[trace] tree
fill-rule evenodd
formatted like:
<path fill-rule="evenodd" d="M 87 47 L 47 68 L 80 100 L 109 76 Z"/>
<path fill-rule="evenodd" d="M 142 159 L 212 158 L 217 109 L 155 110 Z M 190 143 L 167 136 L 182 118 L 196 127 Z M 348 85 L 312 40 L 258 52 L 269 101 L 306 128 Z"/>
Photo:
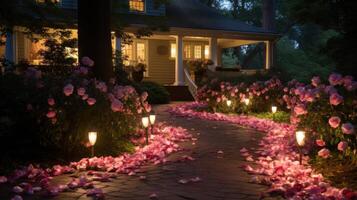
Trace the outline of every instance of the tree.
<path fill-rule="evenodd" d="M 113 76 L 112 56 L 111 37 L 111 0 L 94 1 L 82 0 L 78 0 L 78 36 L 79 58 L 87 56 L 95 61 L 94 69 L 94 73 L 96 77 L 103 80 L 107 80 Z"/>
<path fill-rule="evenodd" d="M 319 25 L 326 30 L 332 29 L 338 32 L 339 34 L 332 37 L 328 40 L 322 52 L 327 54 L 335 60 L 337 64 L 337 68 L 340 72 L 353 75 L 357 78 L 357 71 L 355 68 L 357 65 L 356 54 L 357 56 L 357 40 L 356 36 L 357 32 L 357 28 L 355 25 L 357 21 L 357 15 L 355 14 L 357 9 L 357 1 L 349 0 L 295 0 L 290 9 L 291 14 L 290 17 L 296 20 L 300 23 L 314 23 Z"/>

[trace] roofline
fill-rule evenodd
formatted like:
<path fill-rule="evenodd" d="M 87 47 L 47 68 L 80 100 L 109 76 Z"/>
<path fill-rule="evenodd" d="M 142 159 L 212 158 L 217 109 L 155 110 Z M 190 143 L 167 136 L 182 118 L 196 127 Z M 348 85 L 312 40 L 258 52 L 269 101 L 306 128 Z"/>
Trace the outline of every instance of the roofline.
<path fill-rule="evenodd" d="M 168 35 L 179 35 L 190 36 L 211 37 L 215 37 L 229 39 L 236 39 L 257 40 L 264 40 L 275 41 L 281 37 L 282 35 L 278 33 L 272 33 L 252 32 L 230 31 L 225 30 L 209 29 L 196 29 L 190 28 L 174 27 L 170 27 L 168 32 L 163 32 L 156 31 L 152 32 L 155 34 Z M 146 25 L 138 24 L 131 24 L 131 26 L 127 27 L 124 28 L 124 31 L 131 32 L 135 32 L 140 28 L 146 27 L 144 26 Z"/>

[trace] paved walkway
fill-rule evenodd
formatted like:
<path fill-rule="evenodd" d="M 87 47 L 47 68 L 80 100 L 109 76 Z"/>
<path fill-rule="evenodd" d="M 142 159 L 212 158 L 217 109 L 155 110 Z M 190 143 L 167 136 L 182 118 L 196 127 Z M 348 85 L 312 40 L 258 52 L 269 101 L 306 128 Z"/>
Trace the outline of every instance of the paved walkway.
<path fill-rule="evenodd" d="M 96 187 L 101 187 L 105 193 L 105 199 L 118 199 L 133 200 L 150 199 L 149 196 L 154 192 L 159 200 L 225 200 L 248 199 L 258 199 L 260 193 L 267 189 L 263 186 L 249 183 L 250 177 L 247 173 L 242 170 L 241 166 L 246 163 L 238 151 L 243 147 L 256 147 L 258 138 L 262 135 L 253 130 L 243 128 L 223 122 L 207 121 L 198 119 L 182 118 L 174 117 L 164 111 L 168 108 L 168 104 L 154 108 L 158 114 L 158 121 L 165 121 L 172 125 L 181 126 L 189 130 L 198 140 L 194 146 L 191 141 L 183 145 L 187 150 L 175 154 L 169 157 L 169 160 L 174 161 L 186 154 L 196 159 L 194 161 L 176 162 L 170 162 L 164 165 L 152 166 L 143 167 L 143 172 L 134 176 L 120 175 L 112 182 L 96 184 Z M 85 195 L 85 190 L 80 189 L 75 192 L 70 192 L 62 193 L 54 199 L 59 200 L 91 199 Z M 189 179 L 198 177 L 202 180 L 198 182 L 190 182 L 186 184 L 178 183 L 182 179 Z M 59 181 L 67 182 L 71 177 L 61 177 Z M 141 175 L 147 176 L 145 180 L 140 180 Z"/>

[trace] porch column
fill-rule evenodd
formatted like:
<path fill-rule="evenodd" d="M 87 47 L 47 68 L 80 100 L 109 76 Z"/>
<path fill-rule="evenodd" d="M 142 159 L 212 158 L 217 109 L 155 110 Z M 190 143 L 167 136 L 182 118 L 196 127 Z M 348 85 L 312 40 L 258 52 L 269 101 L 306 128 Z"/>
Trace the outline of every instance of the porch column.
<path fill-rule="evenodd" d="M 210 60 L 212 60 L 214 64 L 214 66 L 218 66 L 218 58 L 217 43 L 217 38 L 215 37 L 211 37 L 209 41 L 210 51 Z"/>
<path fill-rule="evenodd" d="M 14 34 L 9 31 L 6 33 L 6 37 L 5 52 L 5 59 L 11 62 L 15 63 L 14 46 L 15 38 L 15 34 Z"/>
<path fill-rule="evenodd" d="M 182 35 L 178 35 L 177 37 L 176 35 L 176 54 L 175 71 L 175 85 L 176 85 L 180 86 L 185 85 L 184 78 L 183 58 L 183 39 Z"/>
<path fill-rule="evenodd" d="M 266 45 L 265 52 L 266 50 L 265 54 L 266 52 L 265 60 L 266 58 L 265 63 L 265 69 L 268 70 L 271 68 L 273 61 L 272 62 L 273 56 L 273 48 L 272 48 L 273 46 L 271 42 L 272 41 L 266 41 L 265 44 Z"/>

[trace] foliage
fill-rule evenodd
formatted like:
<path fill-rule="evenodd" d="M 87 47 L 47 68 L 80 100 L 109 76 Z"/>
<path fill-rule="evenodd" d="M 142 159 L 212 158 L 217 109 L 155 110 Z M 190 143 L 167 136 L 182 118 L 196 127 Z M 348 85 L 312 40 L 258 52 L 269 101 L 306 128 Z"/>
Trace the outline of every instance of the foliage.
<path fill-rule="evenodd" d="M 77 39 L 71 37 L 72 35 L 70 31 L 64 30 L 59 30 L 54 33 L 54 34 L 53 33 L 51 38 L 47 39 L 44 43 L 45 48 L 39 51 L 40 54 L 43 58 L 43 64 L 47 65 L 58 66 L 64 66 L 73 65 L 77 61 L 75 57 L 72 56 L 78 53 L 76 49 L 77 43 Z"/>
<path fill-rule="evenodd" d="M 91 78 L 90 68 L 85 67 L 77 67 L 70 76 L 52 76 L 31 68 L 27 69 L 23 75 L 7 74 L 1 78 L 2 99 L 0 104 L 2 112 L 0 126 L 3 134 L 4 142 L 20 144 L 27 143 L 31 148 L 44 149 L 62 158 L 72 158 L 88 154 L 87 132 L 95 130 L 99 134 L 96 146 L 98 154 L 116 154 L 123 151 L 127 151 L 130 146 L 130 141 L 139 123 L 142 113 L 148 112 L 152 109 L 146 101 L 147 95 L 140 96 L 133 87 L 117 85 L 114 79 L 107 83 Z"/>
<path fill-rule="evenodd" d="M 190 70 L 196 73 L 201 74 L 205 73 L 208 68 L 208 66 L 213 64 L 213 61 L 206 59 L 195 59 L 197 60 L 192 60 L 188 61 L 188 65 Z"/>
<path fill-rule="evenodd" d="M 148 94 L 148 102 L 151 104 L 165 104 L 170 102 L 170 96 L 167 90 L 161 85 L 154 82 L 144 82 L 140 83 L 134 84 L 134 88 L 135 87 L 137 91 L 142 92 L 147 92 Z"/>
<path fill-rule="evenodd" d="M 250 114 L 259 118 L 266 119 L 274 120 L 273 121 L 281 123 L 289 123 L 290 121 L 290 113 L 288 113 L 283 111 L 279 111 L 275 113 L 269 112 L 256 113 L 252 113 Z"/>

